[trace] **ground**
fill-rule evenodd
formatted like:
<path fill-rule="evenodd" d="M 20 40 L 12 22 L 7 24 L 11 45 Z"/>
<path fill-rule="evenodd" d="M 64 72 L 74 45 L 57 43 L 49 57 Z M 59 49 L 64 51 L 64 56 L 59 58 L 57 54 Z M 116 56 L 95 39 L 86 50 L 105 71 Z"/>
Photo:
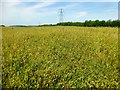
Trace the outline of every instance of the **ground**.
<path fill-rule="evenodd" d="M 9 87 L 10 88 L 14 87 L 25 88 L 29 87 L 30 88 L 72 88 L 81 88 L 85 87 L 104 88 L 118 88 L 118 71 L 119 73 L 118 66 L 118 28 L 114 27 L 115 28 L 107 27 L 77 27 L 69 26 L 67 27 L 57 26 L 49 27 L 3 27 L 2 32 L 2 41 L 3 39 L 2 46 L 2 77 L 3 87 L 5 88 Z"/>

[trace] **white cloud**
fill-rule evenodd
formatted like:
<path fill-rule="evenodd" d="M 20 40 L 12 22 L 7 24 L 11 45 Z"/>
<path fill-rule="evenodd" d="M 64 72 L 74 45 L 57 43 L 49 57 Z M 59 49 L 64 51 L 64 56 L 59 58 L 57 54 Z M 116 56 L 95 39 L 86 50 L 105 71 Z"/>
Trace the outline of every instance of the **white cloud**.
<path fill-rule="evenodd" d="M 2 2 L 20 2 L 22 0 L 2 0 Z"/>
<path fill-rule="evenodd" d="M 76 5 L 68 5 L 66 6 L 53 8 L 52 10 L 52 7 L 50 12 L 49 10 L 51 9 L 47 8 L 49 9 L 45 9 L 48 6 L 49 6 L 57 2 L 100 2 L 98 1 L 106 2 L 119 1 L 117 0 L 103 0 L 105 1 L 101 0 L 2 0 L 3 3 L 4 1 L 4 5 L 2 5 L 0 5 L 0 13 L 1 11 L 2 13 L 1 8 L 3 6 L 3 11 L 4 11 L 0 17 L 4 17 L 2 18 L 0 18 L 0 22 L 1 22 L 3 18 L 4 23 L 9 24 L 13 23 L 14 24 L 19 23 L 17 24 L 22 23 L 29 23 L 34 21 L 38 19 L 38 17 L 41 18 L 44 16 L 50 15 L 54 15 L 57 14 L 57 11 L 54 10 L 57 10 L 61 8 L 65 9 L 72 8 Z M 23 3 L 24 2 L 38 2 L 39 4 L 34 5 L 34 6 L 22 8 L 17 7 L 15 7 L 21 3 Z M 80 12 L 75 14 L 77 18 L 82 17 L 88 14 L 86 13 L 88 12 L 82 11 Z M 36 12 L 37 9 L 41 10 L 43 7 L 44 9 L 44 10 L 41 11 L 43 12 Z"/>
<path fill-rule="evenodd" d="M 46 7 L 55 3 L 56 0 L 51 0 L 54 1 L 54 2 L 47 2 L 50 0 L 47 0 L 43 2 L 37 2 L 40 4 L 38 4 L 34 6 L 22 8 L 16 7 L 16 5 L 21 3 L 23 1 L 17 0 L 13 0 L 10 2 L 7 1 L 9 0 L 6 0 L 6 3 L 5 1 L 3 5 L 2 8 L 3 6 L 3 11 L 4 11 L 1 16 L 3 18 L 0 18 L 1 23 L 3 20 L 3 25 L 4 23 L 7 24 L 11 24 L 9 23 L 18 24 L 20 23 L 21 24 L 33 22 L 33 20 L 38 19 L 36 18 L 41 17 L 46 14 L 46 15 L 48 14 L 52 14 L 55 12 L 49 12 L 51 11 L 47 12 L 43 12 L 41 13 L 35 12 L 36 9 L 40 9 Z M 15 1 L 17 2 L 14 2 Z"/>
<path fill-rule="evenodd" d="M 36 5 L 28 8 L 26 9 L 30 10 L 34 10 L 38 8 L 39 8 L 39 9 L 53 4 L 56 3 L 57 0 L 50 0 L 53 2 L 49 2 L 49 0 L 45 0 L 47 1 L 39 2 L 41 3 L 37 2 L 40 3 Z"/>
<path fill-rule="evenodd" d="M 86 11 L 80 11 L 78 12 L 77 12 L 73 14 L 66 16 L 65 21 L 67 22 L 68 21 L 72 21 L 77 22 L 81 21 L 82 18 L 88 14 Z M 84 20 L 83 19 L 83 21 L 84 21 Z"/>
<path fill-rule="evenodd" d="M 82 17 L 88 14 L 86 13 L 88 12 L 82 11 L 78 13 L 76 13 L 76 17 Z"/>
<path fill-rule="evenodd" d="M 63 0 L 61 1 L 72 2 L 119 2 L 119 0 Z"/>
<path fill-rule="evenodd" d="M 56 10 L 57 10 L 61 8 L 66 9 L 74 7 L 76 5 L 69 5 L 61 7 L 54 8 L 52 9 L 51 7 L 51 12 L 49 8 L 45 8 L 47 9 L 43 8 L 53 4 L 57 2 L 57 0 L 50 0 L 53 2 L 49 2 L 49 0 L 47 0 L 43 2 L 38 2 L 39 4 L 34 5 L 34 6 L 22 8 L 18 7 L 15 7 L 20 4 L 21 4 L 22 1 L 18 0 L 13 0 L 10 2 L 3 3 L 5 4 L 3 5 L 4 11 L 3 9 L 4 13 L 2 14 L 3 18 L 3 23 L 7 24 L 12 23 L 14 24 L 19 23 L 29 23 L 35 21 L 35 18 L 37 21 L 37 18 L 42 18 L 44 16 L 56 15 L 57 17 L 57 13 L 58 14 Z M 36 9 L 41 10 L 41 12 L 35 11 L 38 10 Z M 5 0 L 7 1 L 9 0 Z M 15 1 L 17 2 L 14 2 Z"/>
<path fill-rule="evenodd" d="M 58 2 L 119 2 L 119 0 L 55 0 Z M 1 0 L 4 2 L 56 2 L 53 0 Z"/>

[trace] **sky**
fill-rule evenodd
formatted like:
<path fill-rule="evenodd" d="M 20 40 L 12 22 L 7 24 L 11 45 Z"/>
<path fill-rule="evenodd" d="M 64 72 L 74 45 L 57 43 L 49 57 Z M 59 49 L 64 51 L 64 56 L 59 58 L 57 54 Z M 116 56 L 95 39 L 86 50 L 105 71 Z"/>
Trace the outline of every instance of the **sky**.
<path fill-rule="evenodd" d="M 9 25 L 26 25 L 51 24 L 55 24 L 59 22 L 59 12 L 62 7 L 63 11 L 63 21 L 66 22 L 82 22 L 86 20 L 110 20 L 108 19 L 114 20 L 118 19 L 118 0 L 83 0 L 85 1 L 81 0 L 60 0 L 26 0 L 26 2 L 25 2 L 22 0 L 5 0 L 0 2 L 0 13 L 1 11 L 0 18 L 0 24 Z"/>

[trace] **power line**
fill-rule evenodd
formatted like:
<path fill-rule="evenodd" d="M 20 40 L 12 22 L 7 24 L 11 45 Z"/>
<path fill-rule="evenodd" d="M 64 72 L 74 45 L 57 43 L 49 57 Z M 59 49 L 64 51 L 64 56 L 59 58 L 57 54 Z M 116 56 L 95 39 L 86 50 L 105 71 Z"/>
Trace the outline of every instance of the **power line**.
<path fill-rule="evenodd" d="M 63 22 L 63 18 L 64 10 L 61 8 L 59 11 L 59 23 L 62 23 Z"/>

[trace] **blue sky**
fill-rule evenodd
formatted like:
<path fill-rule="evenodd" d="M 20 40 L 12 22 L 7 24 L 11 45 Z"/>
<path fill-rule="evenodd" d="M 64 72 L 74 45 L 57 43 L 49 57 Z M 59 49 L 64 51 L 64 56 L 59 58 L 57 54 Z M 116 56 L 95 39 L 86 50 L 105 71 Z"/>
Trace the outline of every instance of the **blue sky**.
<path fill-rule="evenodd" d="M 92 1 L 80 2 L 71 2 L 65 1 L 67 2 L 61 2 L 56 0 L 52 0 L 52 2 L 48 1 L 49 0 L 39 2 L 34 0 L 28 2 L 19 1 L 7 2 L 0 3 L 0 7 L 2 11 L 2 15 L 0 19 L 0 24 L 11 25 L 19 25 L 17 24 L 24 25 L 30 25 L 47 24 L 54 24 L 59 22 L 59 9 L 61 9 L 61 7 L 64 11 L 64 22 L 70 21 L 77 22 L 81 22 L 87 20 L 97 20 L 95 19 L 102 20 L 107 20 L 111 19 L 113 20 L 118 19 L 118 2 L 107 2 L 109 1 L 103 2 L 96 2 Z"/>

